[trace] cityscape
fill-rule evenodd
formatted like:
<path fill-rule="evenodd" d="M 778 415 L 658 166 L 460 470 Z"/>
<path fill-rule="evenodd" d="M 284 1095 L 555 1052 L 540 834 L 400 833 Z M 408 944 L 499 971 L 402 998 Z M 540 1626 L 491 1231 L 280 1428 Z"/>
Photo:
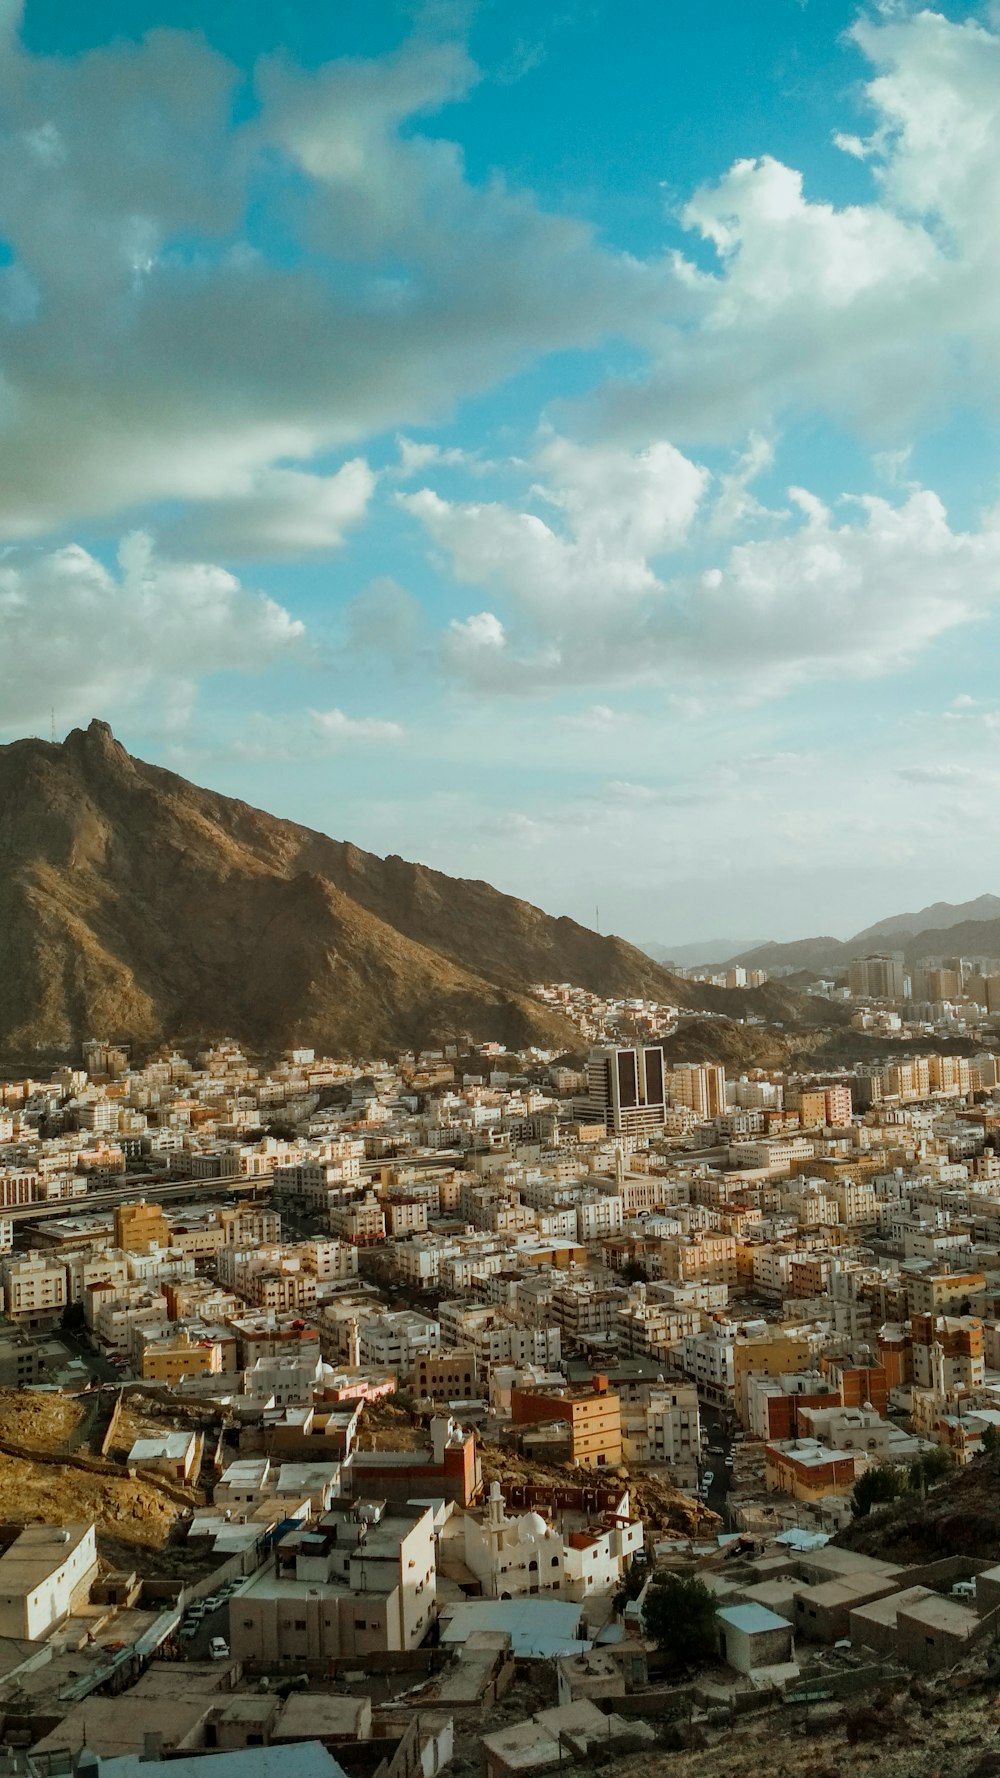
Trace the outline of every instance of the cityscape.
<path fill-rule="evenodd" d="M 137 1059 L 128 1044 L 88 1038 L 77 1061 L 0 1088 L 1 1478 L 3 1635 L 28 1652 L 0 1678 L 0 1700 L 30 1738 L 32 1770 L 85 1747 L 113 1769 L 122 1747 L 145 1759 L 320 1740 L 352 1774 L 369 1743 L 438 1769 L 482 1752 L 491 1771 L 548 1764 L 547 1744 L 565 1731 L 581 1759 L 595 1738 L 627 1757 L 658 1744 L 670 1678 L 644 1630 L 643 1601 L 662 1575 L 696 1574 L 713 1602 L 712 1697 L 847 1696 L 862 1671 L 938 1673 L 981 1644 L 1000 1599 L 1000 1566 L 951 1549 L 891 1563 L 836 1537 L 870 1518 L 913 1473 L 931 1490 L 977 1469 L 1000 1443 L 1000 1092 L 995 981 L 960 959 L 915 981 L 892 955 L 871 955 L 819 991 L 847 998 L 852 1030 L 884 1032 L 890 1044 L 961 1026 L 984 1044 L 970 1056 L 929 1047 L 820 1074 L 670 1061 L 662 1037 L 678 1030 L 678 1008 L 534 983 L 594 1038 L 575 1056 L 487 1043 L 347 1061 L 300 1048 L 263 1063 L 230 1041 Z M 518 1677 L 556 1663 L 556 1702 L 525 1716 Z M 652 1035 L 628 1043 L 611 1033 L 646 1023 Z"/>
<path fill-rule="evenodd" d="M 1000 840 L 990 818 L 1000 784 L 1000 0 L 557 0 L 0 0 L 0 1778 L 886 1778 L 1000 1778 Z"/>

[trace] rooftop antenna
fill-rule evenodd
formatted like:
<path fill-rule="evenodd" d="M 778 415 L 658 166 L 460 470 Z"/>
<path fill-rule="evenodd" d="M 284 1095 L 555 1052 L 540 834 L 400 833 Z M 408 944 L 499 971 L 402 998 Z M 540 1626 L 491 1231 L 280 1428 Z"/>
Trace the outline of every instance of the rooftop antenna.
<path fill-rule="evenodd" d="M 55 731 L 54 710 L 54 706 L 50 708 L 50 724 L 51 740 L 54 745 L 55 742 Z"/>
<path fill-rule="evenodd" d="M 600 934 L 600 917 L 599 904 L 595 906 L 595 929 L 598 934 Z"/>

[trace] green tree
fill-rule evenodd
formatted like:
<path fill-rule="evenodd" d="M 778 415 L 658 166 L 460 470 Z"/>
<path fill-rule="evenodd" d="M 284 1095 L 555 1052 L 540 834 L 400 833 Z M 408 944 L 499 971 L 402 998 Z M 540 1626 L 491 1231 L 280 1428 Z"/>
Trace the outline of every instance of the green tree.
<path fill-rule="evenodd" d="M 643 1610 L 644 1631 L 675 1670 L 711 1660 L 716 1651 L 715 1634 L 716 1600 L 702 1581 L 695 1577 L 665 1573 L 654 1576 L 646 1594 Z"/>
<path fill-rule="evenodd" d="M 984 1453 L 994 1457 L 1000 1454 L 1000 1427 L 991 1423 L 986 1425 L 982 1435 L 981 1446 Z"/>
<path fill-rule="evenodd" d="M 917 1457 L 910 1466 L 909 1475 L 909 1485 L 912 1490 L 919 1491 L 922 1486 L 927 1487 L 942 1479 L 953 1468 L 954 1460 L 951 1452 L 944 1447 L 935 1446 Z"/>
<path fill-rule="evenodd" d="M 851 1503 L 854 1516 L 868 1516 L 873 1505 L 888 1503 L 896 1499 L 906 1491 L 908 1478 L 905 1469 L 890 1465 L 880 1465 L 866 1471 L 857 1481 L 851 1494 Z"/>
<path fill-rule="evenodd" d="M 649 1571 L 644 1560 L 637 1556 L 625 1573 L 622 1581 L 613 1596 L 612 1602 L 616 1612 L 622 1613 L 628 1604 L 638 1599 L 649 1577 Z"/>

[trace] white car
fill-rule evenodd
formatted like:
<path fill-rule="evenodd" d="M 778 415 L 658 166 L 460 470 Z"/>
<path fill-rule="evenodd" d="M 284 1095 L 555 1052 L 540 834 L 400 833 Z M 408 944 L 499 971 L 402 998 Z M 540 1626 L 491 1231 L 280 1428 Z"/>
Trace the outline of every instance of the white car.
<path fill-rule="evenodd" d="M 209 1651 L 210 1659 L 215 1660 L 229 1659 L 230 1648 L 223 1637 L 213 1637 L 210 1642 Z"/>
<path fill-rule="evenodd" d="M 708 1491 L 711 1487 L 715 1479 L 714 1472 L 710 1470 L 706 1470 L 703 1475 L 701 1484 L 704 1491 Z"/>

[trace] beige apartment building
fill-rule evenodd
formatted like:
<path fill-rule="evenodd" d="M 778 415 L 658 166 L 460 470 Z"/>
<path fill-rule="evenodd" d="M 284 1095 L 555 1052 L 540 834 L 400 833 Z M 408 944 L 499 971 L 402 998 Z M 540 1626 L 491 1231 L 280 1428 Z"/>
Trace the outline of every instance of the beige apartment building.
<path fill-rule="evenodd" d="M 41 1640 L 87 1598 L 91 1584 L 97 1578 L 98 1566 L 94 1524 L 76 1524 L 65 1527 L 32 1523 L 21 1530 L 0 1556 L 0 1637 L 32 1641 Z"/>
<path fill-rule="evenodd" d="M 436 1566 L 433 1511 L 418 1504 L 393 1506 L 362 1502 L 339 1513 L 336 1508 L 307 1530 L 292 1533 L 276 1547 L 276 1566 L 258 1574 L 246 1589 L 230 1601 L 229 1644 L 233 1659 L 266 1664 L 324 1663 L 346 1657 L 362 1661 L 367 1655 L 408 1651 L 420 1647 L 435 1618 Z"/>
<path fill-rule="evenodd" d="M 67 1301 L 67 1277 L 65 1265 L 47 1258 L 39 1253 L 33 1252 L 23 1257 L 6 1256 L 0 1265 L 3 1284 L 6 1313 L 10 1319 L 24 1326 L 45 1326 L 60 1318 Z"/>

